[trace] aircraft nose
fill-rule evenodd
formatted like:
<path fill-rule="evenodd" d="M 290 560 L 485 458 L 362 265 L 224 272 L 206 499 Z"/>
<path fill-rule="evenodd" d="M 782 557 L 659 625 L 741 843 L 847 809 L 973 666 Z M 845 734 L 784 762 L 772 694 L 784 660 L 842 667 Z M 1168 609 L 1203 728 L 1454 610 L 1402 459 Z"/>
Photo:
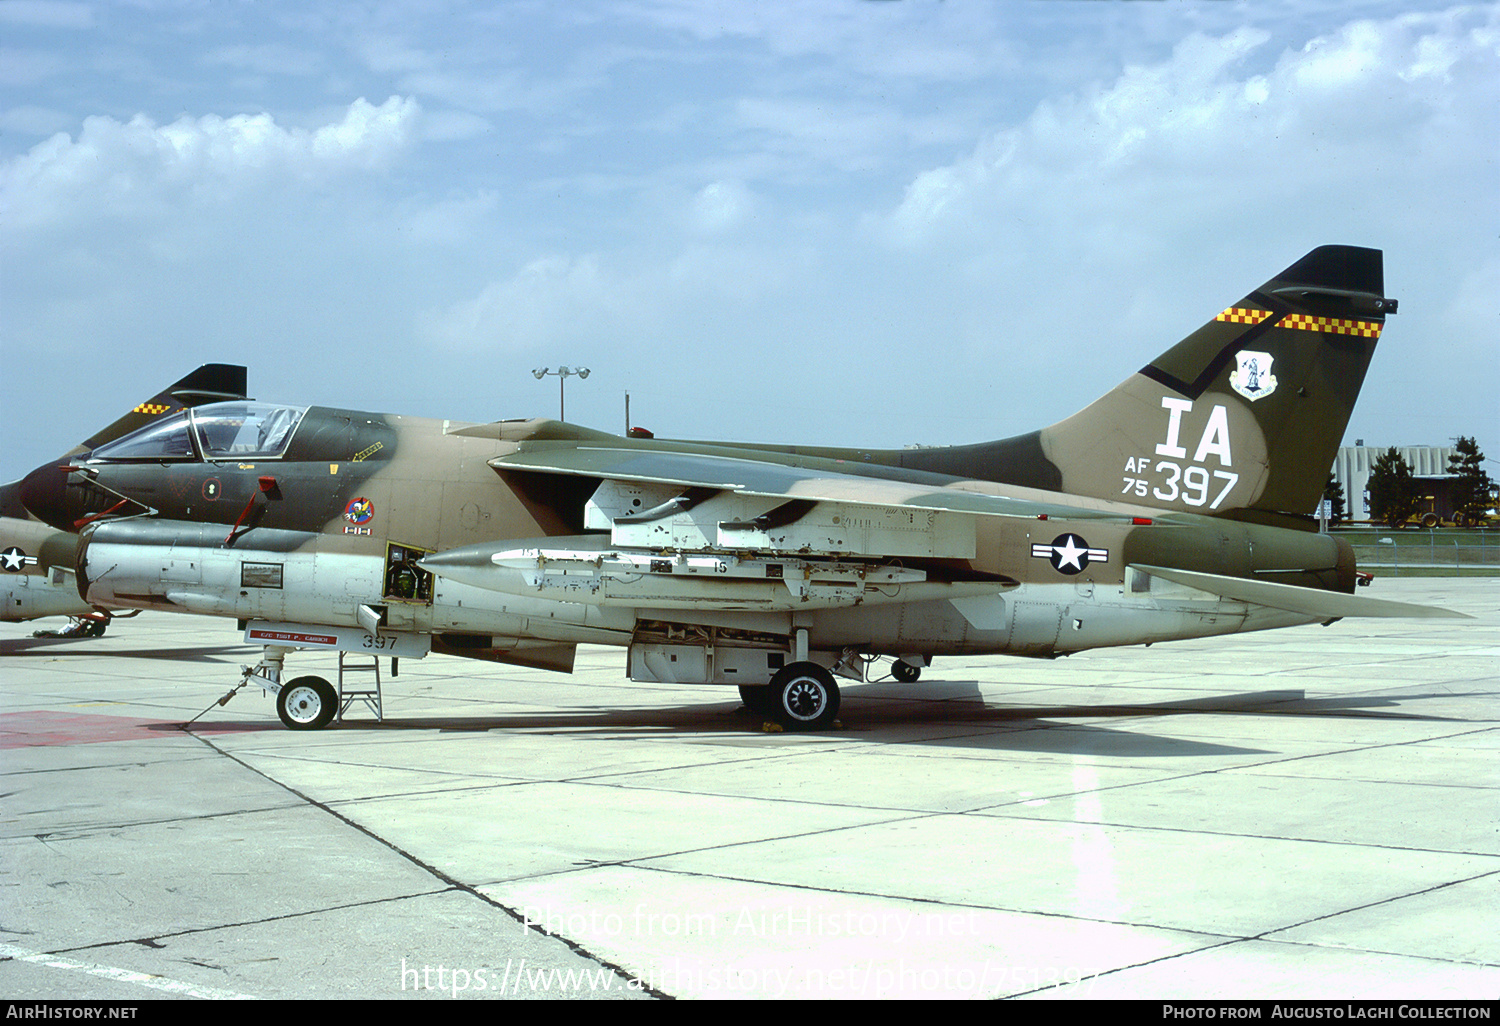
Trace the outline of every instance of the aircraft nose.
<path fill-rule="evenodd" d="M 52 527 L 63 530 L 71 530 L 74 517 L 70 512 L 67 490 L 68 471 L 53 462 L 34 469 L 20 482 L 19 495 L 21 502 L 27 511 Z"/>

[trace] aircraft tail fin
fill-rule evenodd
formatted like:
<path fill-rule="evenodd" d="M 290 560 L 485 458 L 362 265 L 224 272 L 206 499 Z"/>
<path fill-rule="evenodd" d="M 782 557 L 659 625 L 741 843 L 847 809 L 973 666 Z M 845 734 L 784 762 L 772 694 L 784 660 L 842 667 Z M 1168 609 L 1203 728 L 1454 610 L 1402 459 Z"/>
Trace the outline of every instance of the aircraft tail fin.
<path fill-rule="evenodd" d="M 1290 526 L 1307 526 L 1318 503 L 1386 317 L 1396 312 L 1397 302 L 1384 296 L 1382 251 L 1348 246 L 1324 246 L 1314 250 L 1219 314 L 1084 410 L 1041 431 L 1000 442 L 917 455 L 908 465 L 941 460 L 927 469 L 1159 507 Z"/>
<path fill-rule="evenodd" d="M 1193 512 L 1224 513 L 1267 522 L 1308 521 L 1317 506 L 1387 315 L 1396 312 L 1397 302 L 1385 297 L 1381 251 L 1347 246 L 1323 246 L 1311 252 L 1205 324 L 1090 407 L 1041 433 L 1042 447 L 1063 472 L 1064 490 L 1129 499 Z"/>
<path fill-rule="evenodd" d="M 163 415 L 174 413 L 181 409 L 206 403 L 246 398 L 247 371 L 244 366 L 220 364 L 205 364 L 138 405 L 70 451 L 68 455 L 89 451 L 132 432 Z"/>

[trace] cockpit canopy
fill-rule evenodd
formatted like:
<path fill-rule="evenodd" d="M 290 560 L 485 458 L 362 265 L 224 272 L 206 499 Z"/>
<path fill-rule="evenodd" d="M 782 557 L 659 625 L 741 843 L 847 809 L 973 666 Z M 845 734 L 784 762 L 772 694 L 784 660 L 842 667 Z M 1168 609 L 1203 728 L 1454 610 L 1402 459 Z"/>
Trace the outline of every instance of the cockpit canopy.
<path fill-rule="evenodd" d="M 285 449 L 307 409 L 260 402 L 233 401 L 209 404 L 175 413 L 96 449 L 90 456 L 91 460 L 128 461 L 207 461 L 279 458 Z"/>

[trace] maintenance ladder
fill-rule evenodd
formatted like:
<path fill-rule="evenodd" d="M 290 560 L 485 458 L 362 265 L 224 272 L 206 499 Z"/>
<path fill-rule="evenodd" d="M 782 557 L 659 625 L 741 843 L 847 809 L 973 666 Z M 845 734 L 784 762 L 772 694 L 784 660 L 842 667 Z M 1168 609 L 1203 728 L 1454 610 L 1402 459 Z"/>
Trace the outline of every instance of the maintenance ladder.
<path fill-rule="evenodd" d="M 339 670 L 338 681 L 339 697 L 338 722 L 342 722 L 345 714 L 354 703 L 362 702 L 374 712 L 377 722 L 383 722 L 380 661 L 378 656 L 340 650 L 339 655 Z M 367 679 L 364 688 L 346 687 L 345 678 L 346 671 L 352 674 L 373 674 L 373 687 Z"/>

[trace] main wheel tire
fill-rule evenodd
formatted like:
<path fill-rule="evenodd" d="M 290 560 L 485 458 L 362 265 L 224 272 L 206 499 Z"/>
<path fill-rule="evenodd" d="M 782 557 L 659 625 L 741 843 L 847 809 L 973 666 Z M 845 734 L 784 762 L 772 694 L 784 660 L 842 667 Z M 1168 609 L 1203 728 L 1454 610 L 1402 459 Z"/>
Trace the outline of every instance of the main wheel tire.
<path fill-rule="evenodd" d="M 1440 519 L 1436 513 L 1430 512 L 1422 517 L 1421 526 L 1430 530 L 1438 527 L 1440 523 Z"/>
<path fill-rule="evenodd" d="M 776 703 L 773 689 L 768 686 L 755 686 L 739 685 L 739 694 L 745 706 L 752 712 L 758 715 L 765 716 L 773 715 Z"/>
<path fill-rule="evenodd" d="M 891 666 L 891 675 L 896 681 L 902 683 L 912 683 L 917 681 L 921 674 L 921 668 L 898 658 Z"/>
<path fill-rule="evenodd" d="M 337 713 L 338 698 L 336 690 L 328 681 L 316 676 L 302 676 L 281 687 L 277 699 L 277 712 L 283 723 L 291 730 L 308 730 L 321 729 L 329 724 Z"/>
<path fill-rule="evenodd" d="M 840 706 L 840 694 L 832 674 L 818 663 L 802 662 L 786 666 L 773 677 L 769 687 L 774 703 L 772 715 L 787 730 L 824 730 L 834 722 Z"/>

